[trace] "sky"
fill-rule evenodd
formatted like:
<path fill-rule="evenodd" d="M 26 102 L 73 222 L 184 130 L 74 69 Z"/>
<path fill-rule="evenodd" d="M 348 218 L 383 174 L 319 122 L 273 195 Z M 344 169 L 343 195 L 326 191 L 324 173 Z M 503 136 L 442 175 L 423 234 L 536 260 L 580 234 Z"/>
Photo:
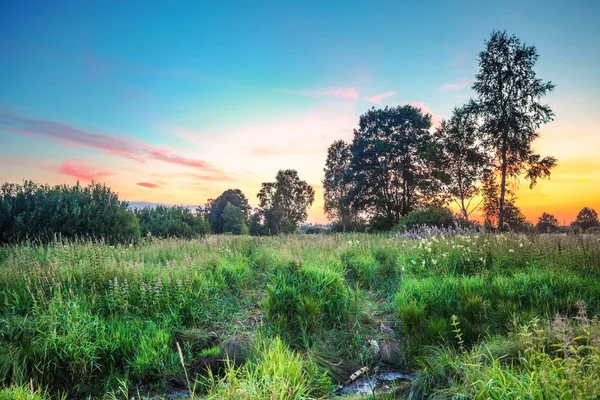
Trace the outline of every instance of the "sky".
<path fill-rule="evenodd" d="M 370 108 L 412 104 L 433 115 L 434 122 L 450 117 L 453 108 L 466 102 L 474 94 L 471 87 L 477 68 L 477 56 L 493 30 L 504 30 L 536 48 L 540 57 L 535 69 L 539 77 L 557 86 L 545 99 L 556 114 L 554 121 L 541 127 L 535 151 L 558 158 L 559 164 L 549 181 L 541 181 L 532 191 L 524 181 L 518 191 L 518 204 L 532 223 L 545 211 L 556 215 L 560 222 L 571 222 L 584 205 L 600 211 L 600 42 L 600 1 L 364 1 L 234 2 L 121 0 L 117 1 L 4 1 L 0 2 L 0 181 L 19 183 L 26 179 L 48 184 L 103 182 L 119 193 L 119 198 L 133 202 L 198 205 L 230 188 L 240 188 L 254 206 L 262 182 L 273 181 L 278 170 L 291 168 L 316 189 L 316 199 L 309 211 L 309 222 L 324 222 L 322 183 L 327 147 L 338 138 L 350 141 L 360 115 Z"/>

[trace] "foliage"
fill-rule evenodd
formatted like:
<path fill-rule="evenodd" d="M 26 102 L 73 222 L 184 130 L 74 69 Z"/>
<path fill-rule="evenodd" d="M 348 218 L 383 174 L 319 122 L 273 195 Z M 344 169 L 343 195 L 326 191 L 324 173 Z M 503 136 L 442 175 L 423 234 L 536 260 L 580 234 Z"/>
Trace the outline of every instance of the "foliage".
<path fill-rule="evenodd" d="M 484 176 L 488 162 L 477 125 L 476 114 L 467 107 L 454 108 L 452 116 L 449 121 L 442 121 L 435 135 L 443 150 L 444 164 L 444 173 L 448 175 L 449 181 L 445 188 L 459 207 L 465 221 L 469 221 L 469 215 L 478 208 L 478 204 L 471 206 L 472 199 L 479 193 L 478 184 Z"/>
<path fill-rule="evenodd" d="M 595 210 L 587 207 L 584 207 L 578 214 L 573 224 L 577 226 L 583 230 L 583 231 L 587 231 L 589 228 L 594 227 L 600 226 L 600 222 L 598 218 L 598 215 Z"/>
<path fill-rule="evenodd" d="M 553 113 L 550 107 L 538 101 L 555 87 L 552 83 L 546 83 L 536 77 L 534 67 L 538 57 L 535 47 L 525 45 L 515 36 L 509 36 L 504 32 L 495 31 L 486 43 L 486 49 L 479 54 L 479 68 L 473 88 L 477 94 L 477 100 L 470 103 L 470 108 L 478 113 L 481 120 L 481 129 L 483 133 L 484 143 L 492 152 L 494 168 L 500 176 L 498 207 L 498 230 L 504 230 L 507 179 L 515 178 L 524 173 L 532 188 L 540 177 L 550 177 L 550 170 L 557 165 L 557 160 L 551 156 L 543 158 L 533 152 L 532 143 L 539 135 L 536 131 L 541 125 L 552 120 Z"/>
<path fill-rule="evenodd" d="M 181 206 L 168 207 L 159 205 L 155 207 L 147 207 L 140 209 L 135 209 L 134 212 L 140 223 L 142 237 L 157 237 L 162 238 L 173 237 L 188 238 L 206 235 L 211 231 L 207 221 L 203 218 L 191 212 L 188 208 Z"/>
<path fill-rule="evenodd" d="M 354 184 L 348 175 L 350 168 L 352 155 L 350 145 L 341 140 L 337 140 L 328 149 L 325 169 L 324 170 L 325 174 L 323 182 L 324 196 L 324 211 L 330 221 L 334 223 L 342 226 L 342 231 L 346 231 L 349 225 L 352 221 L 357 219 L 357 213 L 350 208 L 350 195 Z"/>
<path fill-rule="evenodd" d="M 215 199 L 209 199 L 205 206 L 205 211 L 206 217 L 210 224 L 211 228 L 211 232 L 217 234 L 227 232 L 224 228 L 225 222 L 223 218 L 223 213 L 228 203 L 242 211 L 244 219 L 242 223 L 244 223 L 249 216 L 251 208 L 245 195 L 238 189 L 229 189 L 225 191 Z"/>
<path fill-rule="evenodd" d="M 255 342 L 256 353 L 253 359 L 238 369 L 230 363 L 222 379 L 211 376 L 207 385 L 211 388 L 208 394 L 207 399 L 268 399 L 279 400 L 321 397 L 325 394 L 330 394 L 333 388 L 331 382 L 325 373 L 318 368 L 311 360 L 304 360 L 277 337 L 273 340 L 268 340 L 260 336 Z"/>
<path fill-rule="evenodd" d="M 405 216 L 401 218 L 400 222 L 397 226 L 395 230 L 402 231 L 410 230 L 420 226 L 447 228 L 454 225 L 454 219 L 451 211 L 447 209 L 439 207 L 432 207 L 422 211 L 418 210 L 412 211 Z"/>
<path fill-rule="evenodd" d="M 119 200 L 118 195 L 104 185 L 93 183 L 83 187 L 78 184 L 73 186 L 63 185 L 53 186 L 36 184 L 26 180 L 22 185 L 5 182 L 0 189 L 0 243 L 17 243 L 27 241 L 47 243 L 57 239 L 102 239 L 110 243 L 132 242 L 139 238 L 140 228 L 135 215 L 127 210 L 128 203 Z"/>
<path fill-rule="evenodd" d="M 464 380 L 466 365 L 450 363 L 477 348 L 483 339 L 498 360 L 518 360 L 519 346 L 510 341 L 516 324 L 526 324 L 535 317 L 545 322 L 556 314 L 577 316 L 579 300 L 586 303 L 589 316 L 600 313 L 600 242 L 595 235 L 578 236 L 451 233 L 433 229 L 427 237 L 354 234 L 303 235 L 272 237 L 211 236 L 189 239 L 142 240 L 137 246 L 59 242 L 46 246 L 27 244 L 3 247 L 0 252 L 0 388 L 30 387 L 46 389 L 50 397 L 65 391 L 70 398 L 100 397 L 114 393 L 138 393 L 137 397 L 149 396 L 146 390 L 164 388 L 183 375 L 177 344 L 181 346 L 184 364 L 192 385 L 215 397 L 231 392 L 251 398 L 254 390 L 267 391 L 269 387 L 305 394 L 300 388 L 309 388 L 313 398 L 331 395 L 329 381 L 343 382 L 360 367 L 401 368 L 422 375 L 423 393 L 440 396 L 447 390 L 463 391 Z M 372 351 L 373 339 L 384 349 L 386 343 L 401 349 L 395 361 L 379 359 Z M 228 366 L 222 359 L 235 359 L 231 343 L 243 343 L 249 357 Z M 446 355 L 438 362 L 433 358 L 426 362 L 431 347 Z M 217 359 L 213 370 L 201 363 L 207 358 Z M 303 372 L 300 379 L 294 372 L 301 363 Z M 212 381 L 206 376 L 208 369 L 214 373 Z M 461 343 L 456 339 L 456 330 L 460 329 Z M 497 338 L 492 346 L 487 337 Z"/>
<path fill-rule="evenodd" d="M 360 117 L 359 129 L 354 131 L 354 137 L 351 147 L 352 154 L 350 178 L 354 186 L 349 198 L 353 208 L 365 212 L 378 220 L 380 225 L 390 228 L 399 221 L 401 217 L 416 208 L 436 201 L 436 196 L 441 193 L 439 165 L 435 162 L 440 160 L 435 142 L 429 130 L 431 126 L 431 116 L 410 105 L 378 109 L 373 108 Z"/>
<path fill-rule="evenodd" d="M 271 234 L 278 235 L 282 233 L 291 233 L 296 231 L 297 226 L 307 218 L 307 209 L 313 204 L 315 194 L 314 189 L 304 181 L 300 180 L 297 171 L 291 170 L 279 170 L 276 176 L 275 182 L 271 182 L 263 183 L 260 191 L 257 196 L 259 199 L 259 208 L 265 220 L 266 225 Z"/>
<path fill-rule="evenodd" d="M 234 206 L 228 202 L 223 211 L 222 216 L 223 224 L 223 228 L 224 232 L 231 232 L 235 234 L 240 234 L 243 226 L 245 225 L 245 220 L 243 211 L 238 207 Z"/>
<path fill-rule="evenodd" d="M 559 231 L 559 224 L 557 219 L 554 215 L 544 212 L 539 218 L 537 223 L 535 227 L 538 232 L 543 233 L 553 233 Z"/>

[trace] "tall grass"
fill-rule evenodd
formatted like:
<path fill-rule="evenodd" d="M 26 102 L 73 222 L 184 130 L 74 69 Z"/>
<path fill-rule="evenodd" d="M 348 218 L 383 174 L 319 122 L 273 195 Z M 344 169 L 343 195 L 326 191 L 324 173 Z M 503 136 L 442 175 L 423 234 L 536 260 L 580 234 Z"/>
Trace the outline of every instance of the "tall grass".
<path fill-rule="evenodd" d="M 312 393 L 321 397 L 330 392 L 324 378 L 343 383 L 356 368 L 391 364 L 396 368 L 424 369 L 427 345 L 447 349 L 449 359 L 460 353 L 451 318 L 455 314 L 467 351 L 488 338 L 509 336 L 516 325 L 528 323 L 534 318 L 552 319 L 556 313 L 576 318 L 578 300 L 586 304 L 590 322 L 600 312 L 600 240 L 592 236 L 457 235 L 414 239 L 372 235 L 342 234 L 267 238 L 211 236 L 194 240 L 150 239 L 131 246 L 88 242 L 58 242 L 47 246 L 23 245 L 0 248 L 0 385 L 6 391 L 34 387 L 75 396 L 100 395 L 121 390 L 144 393 L 160 391 L 183 376 L 177 342 L 191 381 L 206 379 L 207 369 L 198 367 L 208 357 L 217 360 L 212 386 L 202 386 L 211 395 L 232 389 L 227 383 L 235 379 L 246 390 L 262 390 L 256 381 L 269 374 L 272 385 L 288 384 L 272 376 L 294 373 L 285 369 L 302 365 L 303 371 L 285 393 Z M 226 365 L 231 338 L 259 337 L 262 341 L 245 340 L 251 358 Z M 370 344 L 374 340 L 399 349 L 394 360 L 374 353 Z M 289 360 L 289 366 L 274 367 L 277 360 Z"/>

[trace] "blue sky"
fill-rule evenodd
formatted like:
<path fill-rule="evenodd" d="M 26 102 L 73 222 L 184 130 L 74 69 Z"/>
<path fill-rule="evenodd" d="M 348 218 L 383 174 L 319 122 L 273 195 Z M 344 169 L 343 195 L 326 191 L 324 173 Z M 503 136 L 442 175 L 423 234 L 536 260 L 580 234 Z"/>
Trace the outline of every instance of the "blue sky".
<path fill-rule="evenodd" d="M 540 58 L 536 70 L 541 78 L 554 81 L 558 89 L 546 99 L 557 115 L 555 122 L 543 128 L 540 149 L 565 161 L 569 169 L 557 170 L 559 185 L 542 184 L 536 191 L 523 193 L 524 209 L 531 216 L 560 189 L 560 180 L 565 178 L 597 204 L 600 194 L 592 188 L 599 181 L 594 146 L 600 145 L 597 117 L 600 106 L 600 30 L 598 1 L 563 1 L 285 2 L 177 2 L 124 0 L 96 2 L 74 1 L 3 1 L 0 6 L 0 170 L 2 181 L 30 179 L 52 183 L 67 183 L 94 178 L 108 183 L 126 199 L 174 204 L 198 204 L 230 187 L 240 187 L 254 204 L 261 183 L 272 179 L 279 168 L 297 168 L 301 177 L 319 189 L 327 146 L 338 138 L 350 139 L 359 115 L 369 108 L 408 103 L 420 106 L 439 121 L 472 95 L 470 87 L 477 68 L 477 55 L 493 29 L 504 30 L 537 47 Z M 581 204 L 565 196 L 549 205 L 567 218 Z M 322 220 L 322 200 L 318 198 L 310 213 L 312 221 Z M 587 166 L 577 171 L 576 163 Z"/>

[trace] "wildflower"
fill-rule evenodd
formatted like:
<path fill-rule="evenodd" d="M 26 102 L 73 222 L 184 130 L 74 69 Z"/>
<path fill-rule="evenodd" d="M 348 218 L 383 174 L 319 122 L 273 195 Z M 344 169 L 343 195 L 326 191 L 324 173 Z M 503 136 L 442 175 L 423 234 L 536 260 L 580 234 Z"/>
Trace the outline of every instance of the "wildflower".
<path fill-rule="evenodd" d="M 523 243 L 520 243 L 519 246 L 520 247 L 522 248 L 523 247 Z"/>
<path fill-rule="evenodd" d="M 515 251 L 512 249 L 507 250 L 511 253 L 512 253 Z"/>
<path fill-rule="evenodd" d="M 405 268 L 404 265 L 401 269 L 402 272 L 405 272 Z"/>
<path fill-rule="evenodd" d="M 437 264 L 438 260 L 436 259 L 432 259 L 432 262 L 435 266 Z"/>

